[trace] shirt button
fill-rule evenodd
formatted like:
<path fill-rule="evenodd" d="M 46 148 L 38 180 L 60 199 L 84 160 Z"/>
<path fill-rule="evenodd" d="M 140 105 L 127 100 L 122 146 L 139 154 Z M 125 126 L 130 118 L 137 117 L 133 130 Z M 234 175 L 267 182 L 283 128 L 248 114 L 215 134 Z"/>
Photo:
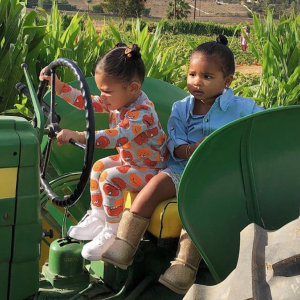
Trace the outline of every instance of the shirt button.
<path fill-rule="evenodd" d="M 171 130 L 174 130 L 174 127 L 171 127 Z"/>
<path fill-rule="evenodd" d="M 210 120 L 206 118 L 205 121 L 206 122 L 208 122 Z"/>

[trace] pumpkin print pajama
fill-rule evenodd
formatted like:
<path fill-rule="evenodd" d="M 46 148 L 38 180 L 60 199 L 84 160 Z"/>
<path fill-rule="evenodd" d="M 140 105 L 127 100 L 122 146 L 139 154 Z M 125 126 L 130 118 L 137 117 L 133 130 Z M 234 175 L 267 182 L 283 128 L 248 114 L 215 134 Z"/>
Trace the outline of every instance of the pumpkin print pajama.
<path fill-rule="evenodd" d="M 147 182 L 161 170 L 165 168 L 168 155 L 168 151 L 166 145 L 166 136 L 162 128 L 153 104 L 148 98 L 146 94 L 142 92 L 141 96 L 133 103 L 129 106 L 116 110 L 110 111 L 105 105 L 100 96 L 92 96 L 92 104 L 95 112 L 109 114 L 109 125 L 110 129 L 95 131 L 95 147 L 111 149 L 116 148 L 119 154 L 100 159 L 94 164 L 91 175 L 90 185 L 92 210 L 102 210 L 104 207 L 106 221 L 110 223 L 118 223 L 124 208 L 124 200 L 122 190 L 133 191 L 139 191 L 145 186 Z M 60 97 L 79 109 L 84 109 L 84 101 L 80 91 L 64 84 Z"/>

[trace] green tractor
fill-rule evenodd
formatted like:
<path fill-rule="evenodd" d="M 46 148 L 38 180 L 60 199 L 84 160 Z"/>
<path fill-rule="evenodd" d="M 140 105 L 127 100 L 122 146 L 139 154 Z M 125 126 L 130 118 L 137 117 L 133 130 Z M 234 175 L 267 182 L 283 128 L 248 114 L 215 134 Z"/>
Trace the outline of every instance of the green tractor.
<path fill-rule="evenodd" d="M 239 260 L 240 232 L 252 222 L 266 230 L 274 231 L 299 217 L 300 183 L 300 145 L 299 106 L 271 109 L 233 122 L 212 133 L 198 148 L 190 159 L 181 180 L 177 199 L 170 199 L 162 203 L 156 208 L 147 231 L 135 256 L 133 265 L 126 271 L 100 261 L 88 262 L 81 257 L 82 242 L 66 237 L 67 228 L 80 220 L 88 208 L 90 201 L 89 192 L 86 188 L 94 161 L 114 153 L 112 150 L 94 149 L 94 130 L 105 129 L 108 123 L 107 116 L 94 116 L 90 95 L 98 92 L 93 78 L 85 79 L 78 67 L 69 59 L 58 59 L 49 65 L 48 70 L 55 74 L 57 67 L 64 66 L 70 69 L 77 80 L 69 84 L 80 88 L 85 100 L 85 111 L 77 110 L 55 95 L 54 88 L 45 95 L 46 82 L 41 84 L 37 93 L 33 89 L 27 69 L 23 65 L 28 87 L 19 84 L 18 89 L 32 99 L 35 115 L 31 122 L 19 117 L 0 116 L 0 232 L 0 300 L 111 299 L 183 299 L 183 295 L 177 295 L 158 282 L 158 278 L 169 266 L 169 262 L 174 258 L 179 235 L 183 224 L 203 257 L 197 276 L 196 284 L 190 291 L 198 286 L 213 289 L 232 274 Z M 151 78 L 146 78 L 143 89 L 154 103 L 165 131 L 172 104 L 187 95 L 185 91 L 164 82 Z M 55 140 L 56 133 L 62 128 L 88 131 L 86 146 L 79 144 L 57 147 Z M 299 279 L 300 228 L 293 244 L 296 253 L 289 256 L 290 277 Z M 259 276 L 253 270 L 252 286 L 259 281 L 268 283 L 262 271 Z M 134 200 L 135 194 L 124 192 L 128 209 Z M 256 247 L 255 255 L 264 256 L 264 246 Z M 201 299 L 214 299 L 209 292 L 202 292 Z M 266 267 L 264 262 L 251 269 L 262 270 Z M 283 253 L 271 266 L 286 259 Z M 299 299 L 299 283 L 294 293 L 298 298 L 281 298 L 286 299 Z M 253 299 L 273 299 L 266 297 L 259 297 Z M 195 295 L 188 299 L 198 299 Z M 245 299 L 232 297 L 227 299 Z"/>

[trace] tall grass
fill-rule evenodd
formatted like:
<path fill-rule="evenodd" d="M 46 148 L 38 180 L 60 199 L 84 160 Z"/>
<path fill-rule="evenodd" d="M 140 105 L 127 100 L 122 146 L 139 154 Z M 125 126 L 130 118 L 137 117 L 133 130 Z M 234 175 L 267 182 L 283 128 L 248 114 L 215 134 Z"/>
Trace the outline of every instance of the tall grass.
<path fill-rule="evenodd" d="M 98 60 L 117 43 L 121 41 L 130 44 L 136 43 L 140 46 L 142 55 L 146 68 L 146 75 L 182 86 L 186 84 L 181 80 L 182 67 L 186 62 L 186 57 L 178 58 L 177 53 L 178 46 L 164 47 L 161 43 L 161 24 L 158 25 L 155 34 L 148 34 L 146 25 L 141 31 L 140 20 L 133 22 L 131 34 L 122 32 L 112 24 L 103 27 L 99 35 L 89 17 L 75 15 L 66 29 L 62 27 L 62 17 L 55 3 L 50 13 L 40 8 L 26 15 L 24 4 L 18 3 L 19 14 L 15 13 L 16 8 L 12 9 L 14 18 L 18 25 L 18 32 L 14 40 L 14 44 L 8 42 L 11 33 L 5 32 L 14 29 L 13 23 L 3 22 L 0 32 L 4 27 L 6 31 L 2 33 L 3 39 L 0 50 L 1 58 L 6 60 L 1 60 L 0 71 L 0 94 L 0 112 L 10 109 L 16 104 L 14 111 L 24 113 L 27 102 L 18 98 L 14 86 L 17 81 L 24 80 L 20 66 L 22 62 L 26 62 L 35 87 L 39 86 L 38 75 L 41 69 L 57 58 L 64 57 L 74 60 L 86 76 L 93 76 L 95 66 Z M 65 68 L 57 71 L 60 78 L 65 82 L 75 80 L 69 69 Z M 7 11 L 3 3 L 9 8 L 10 2 L 16 3 L 12 0 L 1 0 L 0 18 Z M 6 70 L 12 70 L 9 75 L 15 80 L 7 79 Z M 5 98 L 1 99 L 2 94 Z"/>
<path fill-rule="evenodd" d="M 147 26 L 145 26 L 141 31 L 140 20 L 136 19 L 135 24 L 132 20 L 131 32 L 129 36 L 121 32 L 112 24 L 108 24 L 110 29 L 113 34 L 115 42 L 122 41 L 128 44 L 132 44 L 134 43 L 138 44 L 141 49 L 141 53 L 146 69 L 146 76 L 156 78 L 176 85 L 182 87 L 186 84 L 181 79 L 180 75 L 183 71 L 181 67 L 186 64 L 187 58 L 181 55 L 178 55 L 180 45 L 166 47 L 162 42 L 162 23 L 159 23 L 154 34 L 149 34 Z"/>
<path fill-rule="evenodd" d="M 36 15 L 34 11 L 26 15 L 26 7 L 24 2 L 20 2 L 17 0 L 0 0 L 0 112 L 1 112 L 13 106 L 17 101 L 17 92 L 14 85 L 23 77 L 20 66 L 27 58 L 32 56 L 35 48 L 43 38 L 45 29 L 41 27 L 34 28 Z"/>
<path fill-rule="evenodd" d="M 299 104 L 300 102 L 300 65 L 300 15 L 291 14 L 289 18 L 282 16 L 278 24 L 275 24 L 272 13 L 269 10 L 266 20 L 264 21 L 254 14 L 253 17 L 253 27 L 258 43 L 254 43 L 246 37 L 253 54 L 262 66 L 262 72 L 259 84 L 244 88 L 243 96 L 252 97 L 266 108 Z"/>

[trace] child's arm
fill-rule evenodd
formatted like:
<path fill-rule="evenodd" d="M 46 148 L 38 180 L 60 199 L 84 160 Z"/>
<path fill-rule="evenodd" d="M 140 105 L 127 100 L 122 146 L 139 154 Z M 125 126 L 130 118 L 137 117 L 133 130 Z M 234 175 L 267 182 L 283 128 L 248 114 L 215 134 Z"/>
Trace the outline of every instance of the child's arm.
<path fill-rule="evenodd" d="M 58 94 L 61 93 L 63 87 L 65 83 L 59 80 L 56 74 L 55 77 L 55 90 Z M 41 71 L 39 76 L 39 80 L 41 81 L 46 80 L 50 83 L 48 84 L 51 85 L 51 76 L 49 76 L 45 75 L 45 70 L 46 72 L 47 67 L 44 67 Z"/>
<path fill-rule="evenodd" d="M 188 138 L 188 129 L 186 123 L 185 116 L 186 114 L 184 110 L 185 106 L 182 101 L 174 103 L 169 121 L 168 122 L 168 131 L 169 135 L 168 144 L 168 148 L 171 154 L 175 160 L 184 160 L 188 159 L 202 141 L 203 141 L 204 137 L 200 139 L 197 143 L 191 144 Z"/>
<path fill-rule="evenodd" d="M 198 141 L 197 143 L 193 144 L 188 144 L 182 145 L 174 149 L 174 153 L 176 156 L 177 157 L 183 159 L 189 159 L 190 157 L 196 149 L 205 138 L 204 136 L 203 138 Z"/>
<path fill-rule="evenodd" d="M 58 95 L 73 106 L 79 109 L 83 110 L 85 109 L 84 104 L 84 100 L 82 95 L 80 91 L 66 84 L 58 79 L 57 75 L 56 74 L 55 83 L 55 90 L 57 94 Z M 94 109 L 94 112 L 103 113 L 109 113 L 109 110 L 99 96 L 91 96 L 92 100 L 92 105 Z M 49 81 L 50 86 L 51 84 L 51 76 L 48 76 L 44 74 L 47 67 L 46 67 L 41 70 L 39 78 L 41 81 L 45 80 Z"/>

